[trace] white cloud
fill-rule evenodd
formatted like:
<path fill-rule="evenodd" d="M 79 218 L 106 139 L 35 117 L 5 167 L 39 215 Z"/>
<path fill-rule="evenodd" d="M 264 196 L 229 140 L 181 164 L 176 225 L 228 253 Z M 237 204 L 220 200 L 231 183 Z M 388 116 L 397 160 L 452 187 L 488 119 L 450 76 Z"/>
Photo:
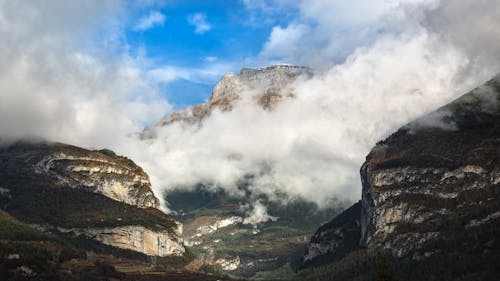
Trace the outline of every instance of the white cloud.
<path fill-rule="evenodd" d="M 410 120 L 437 108 L 484 81 L 500 70 L 500 47 L 496 42 L 496 32 L 490 33 L 485 30 L 500 30 L 500 25 L 497 21 L 499 2 L 491 0 L 483 9 L 474 8 L 466 17 L 469 31 L 476 40 L 469 49 L 460 39 L 465 37 L 456 26 L 463 19 L 458 15 L 465 12 L 446 14 L 445 10 L 461 3 L 453 1 L 401 1 L 397 2 L 375 1 L 366 4 L 379 5 L 362 12 L 363 18 L 330 20 L 326 15 L 332 11 L 325 8 L 334 2 L 317 0 L 315 6 L 302 11 L 302 15 L 286 27 L 275 27 L 261 53 L 261 58 L 312 64 L 322 70 L 312 79 L 295 85 L 296 101 L 281 105 L 275 112 L 265 112 L 257 107 L 243 104 L 238 105 L 230 112 L 214 112 L 203 124 L 201 128 L 178 124 L 158 130 L 158 139 L 152 140 L 147 153 L 152 160 L 143 162 L 160 188 L 167 189 L 182 186 L 189 187 L 201 182 L 215 185 L 237 194 L 237 182 L 249 174 L 255 175 L 249 187 L 254 193 L 264 193 L 274 197 L 278 191 L 312 200 L 324 206 L 336 199 L 358 200 L 361 192 L 359 168 L 373 145 Z M 354 5 L 347 4 L 340 11 L 354 11 Z M 446 23 L 429 21 L 430 18 L 446 19 Z M 343 28 L 347 32 L 339 32 L 339 25 Z"/>
<path fill-rule="evenodd" d="M 165 15 L 158 11 L 151 11 L 148 15 L 144 16 L 138 20 L 137 24 L 134 26 L 134 30 L 139 31 L 144 31 L 152 28 L 156 26 L 161 26 L 165 23 L 166 19 Z"/>
<path fill-rule="evenodd" d="M 262 223 L 269 221 L 275 221 L 279 218 L 271 216 L 268 214 L 266 206 L 262 204 L 260 200 L 258 200 L 253 203 L 251 211 L 250 210 L 249 211 L 250 207 L 249 205 L 244 205 L 240 207 L 245 211 L 246 211 L 246 216 L 243 221 L 243 224 L 250 224 L 254 225 Z"/>
<path fill-rule="evenodd" d="M 453 80 L 468 61 L 451 46 L 437 48 L 435 38 L 422 34 L 418 34 L 413 38 L 401 41 L 394 38 L 388 38 L 377 43 L 374 47 L 352 55 L 348 63 L 336 66 L 324 74 L 298 85 L 295 91 L 297 99 L 293 102 L 283 104 L 274 112 L 266 112 L 252 105 L 239 105 L 231 112 L 216 112 L 204 122 L 201 128 L 186 128 L 180 125 L 169 126 L 159 130 L 159 137 L 151 143 L 151 153 L 156 154 L 154 163 L 145 163 L 160 185 L 167 189 L 179 186 L 193 186 L 198 183 L 211 183 L 235 193 L 238 181 L 248 174 L 257 175 L 249 186 L 253 192 L 267 194 L 273 197 L 279 192 L 312 200 L 324 206 L 336 199 L 345 200 L 357 200 L 360 194 L 359 168 L 370 148 L 392 130 L 417 116 L 443 104 L 468 87 Z"/>
<path fill-rule="evenodd" d="M 208 56 L 204 58 L 204 61 L 207 62 L 211 63 L 216 61 L 218 58 L 215 56 Z"/>
<path fill-rule="evenodd" d="M 199 68 L 191 68 L 175 66 L 164 66 L 159 68 L 155 68 L 147 71 L 148 77 L 153 81 L 160 83 L 169 83 L 173 81 L 181 79 L 188 80 L 193 82 L 202 83 L 214 83 L 225 73 L 232 70 L 235 66 L 233 64 L 225 62 L 220 62 L 214 63 L 212 62 L 203 67 Z"/>
<path fill-rule="evenodd" d="M 245 9 L 254 10 L 259 10 L 269 15 L 278 13 L 283 12 L 288 9 L 292 9 L 295 7 L 297 7 L 301 0 L 241 0 L 242 4 L 247 8 Z"/>
<path fill-rule="evenodd" d="M 212 26 L 207 22 L 206 18 L 207 18 L 205 14 L 203 13 L 196 13 L 188 15 L 187 20 L 189 24 L 194 26 L 195 28 L 195 32 L 199 34 L 202 34 L 210 30 L 211 30 Z"/>
<path fill-rule="evenodd" d="M 277 22 L 286 22 L 294 17 L 298 7 L 300 0 L 239 0 L 245 8 L 245 15 L 242 23 L 247 25 L 261 27 L 270 25 Z"/>
<path fill-rule="evenodd" d="M 83 1 L 76 4 L 56 0 L 53 5 L 43 5 L 36 1 L 0 1 L 0 131 L 2 137 L 42 136 L 52 140 L 90 147 L 108 147 L 128 156 L 144 167 L 151 176 L 156 194 L 160 197 L 163 190 L 200 183 L 212 183 L 233 192 L 238 181 L 248 174 L 256 175 L 250 187 L 256 193 L 274 194 L 278 191 L 305 198 L 326 205 L 334 198 L 359 200 L 360 184 L 358 172 L 363 159 L 375 142 L 406 122 L 443 104 L 474 86 L 479 84 L 500 70 L 499 3 L 493 0 L 484 0 L 480 6 L 466 1 L 397 1 L 395 5 L 378 1 L 363 2 L 370 7 L 361 13 L 364 18 L 348 18 L 330 19 L 328 7 L 341 2 L 310 0 L 310 7 L 296 6 L 301 14 L 288 25 L 274 28 L 258 59 L 265 61 L 284 60 L 316 66 L 323 71 L 311 80 L 295 85 L 296 101 L 281 105 L 275 112 L 266 112 L 253 106 L 239 105 L 231 112 L 214 112 L 201 128 L 175 125 L 159 130 L 157 139 L 144 142 L 129 136 L 142 130 L 145 123 L 157 121 L 170 106 L 157 95 L 157 85 L 177 79 L 202 80 L 216 79 L 223 72 L 234 69 L 234 65 L 218 62 L 196 69 L 169 66 L 149 69 L 147 59 L 121 52 L 126 44 L 122 40 L 126 5 L 119 1 Z M 355 8 L 349 2 L 337 9 L 355 17 Z"/>
<path fill-rule="evenodd" d="M 303 38 L 310 30 L 309 26 L 302 24 L 291 24 L 284 28 L 279 26 L 273 27 L 273 28 L 268 41 L 265 44 L 261 53 L 261 55 L 269 59 L 278 58 L 283 62 L 287 62 L 291 60 L 295 60 L 295 55 L 296 57 L 298 51 L 303 48 L 304 45 L 302 41 Z"/>
<path fill-rule="evenodd" d="M 78 4 L 61 1 L 53 1 L 50 6 L 37 1 L 6 1 L 0 3 L 0 36 L 2 40 L 0 47 L 0 129 L 2 138 L 16 138 L 30 136 L 44 137 L 50 140 L 70 143 L 90 147 L 115 147 L 130 134 L 141 130 L 146 122 L 150 122 L 159 118 L 170 108 L 169 104 L 158 96 L 156 86 L 151 82 L 142 68 L 143 62 L 141 57 L 135 57 L 117 50 L 122 50 L 123 42 L 119 40 L 125 20 L 125 3 L 118 1 L 85 1 Z"/>
<path fill-rule="evenodd" d="M 272 61 L 281 51 L 283 57 L 294 63 L 307 65 L 324 70 L 334 64 L 341 62 L 357 48 L 371 44 L 388 32 L 394 32 L 399 29 L 405 32 L 412 28 L 420 28 L 418 21 L 409 17 L 421 17 L 423 9 L 434 6 L 437 0 L 397 0 L 393 1 L 379 0 L 370 1 L 362 0 L 355 0 L 347 2 L 339 0 L 314 0 L 306 1 L 302 0 L 296 3 L 297 16 L 291 20 L 287 26 L 274 26 L 273 32 L 264 46 L 260 55 L 261 61 Z M 279 30 L 284 35 L 292 36 L 294 41 L 289 44 L 275 44 L 276 36 Z M 417 7 L 409 12 L 405 8 Z M 324 62 L 329 61 L 329 66 Z"/>

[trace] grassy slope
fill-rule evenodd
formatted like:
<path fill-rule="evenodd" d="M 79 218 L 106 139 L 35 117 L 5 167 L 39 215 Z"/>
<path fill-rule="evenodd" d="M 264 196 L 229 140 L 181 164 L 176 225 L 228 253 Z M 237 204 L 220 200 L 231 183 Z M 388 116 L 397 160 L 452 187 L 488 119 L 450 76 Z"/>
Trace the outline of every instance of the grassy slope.
<path fill-rule="evenodd" d="M 182 269 L 191 259 L 190 257 L 156 258 L 156 266 L 151 267 L 151 258 L 136 252 L 124 250 L 104 245 L 97 242 L 80 238 L 69 239 L 40 232 L 36 229 L 19 221 L 5 212 L 0 211 L 0 280 L 45 280 L 49 281 L 98 280 L 170 280 L 174 281 L 189 280 L 229 280 L 228 278 L 191 272 Z M 85 258 L 87 253 L 90 258 Z"/>
<path fill-rule="evenodd" d="M 154 259 L 140 253 L 110 246 L 82 237 L 65 236 L 61 233 L 49 234 L 43 233 L 19 220 L 34 224 L 59 226 L 67 228 L 110 227 L 133 225 L 143 226 L 153 230 L 172 231 L 176 226 L 174 217 L 153 208 L 142 209 L 119 202 L 86 190 L 70 188 L 58 183 L 51 177 L 35 174 L 31 168 L 25 164 L 26 154 L 31 152 L 29 162 L 38 161 L 47 154 L 59 152 L 86 157 L 90 155 L 104 160 L 117 160 L 123 165 L 133 168 L 138 174 L 145 173 L 128 158 L 117 156 L 112 151 L 91 151 L 63 144 L 43 143 L 19 143 L 7 148 L 0 148 L 2 155 L 0 162 L 5 169 L 0 169 L 0 211 L 0 227 L 0 280 L 166 280 L 229 280 L 215 275 L 190 272 L 182 269 L 195 258 L 188 250 L 183 257 L 160 257 L 154 258 L 155 267 L 150 266 Z"/>
<path fill-rule="evenodd" d="M 62 153 L 72 156 L 85 158 L 100 159 L 96 162 L 81 163 L 85 165 L 94 165 L 100 161 L 117 163 L 135 171 L 139 175 L 145 175 L 143 170 L 126 157 L 118 156 L 109 150 L 91 151 L 81 148 L 58 143 L 41 143 L 18 142 L 6 147 L 0 148 L 0 187 L 9 190 L 8 194 L 0 194 L 0 208 L 23 221 L 38 224 L 49 224 L 68 228 L 77 227 L 107 227 L 131 225 L 140 225 L 155 230 L 163 230 L 172 231 L 176 225 L 173 217 L 153 208 L 142 209 L 113 200 L 100 194 L 94 193 L 84 189 L 76 189 L 65 186 L 54 177 L 49 174 L 37 174 L 32 166 L 48 155 Z M 62 164 L 61 160 L 57 164 Z"/>
<path fill-rule="evenodd" d="M 27 222 L 37 224 L 49 224 L 68 228 L 105 227 L 132 225 L 140 225 L 155 230 L 164 230 L 171 231 L 176 225 L 173 217 L 153 208 L 142 209 L 113 200 L 99 194 L 91 193 L 83 190 L 61 187 L 54 188 L 47 183 L 11 179 L 2 183 L 4 187 L 10 189 L 10 198 L 3 208 L 16 217 Z"/>
<path fill-rule="evenodd" d="M 79 250 L 70 244 L 56 237 L 42 233 L 28 225 L 20 222 L 5 212 L 0 211 L 0 280 L 16 280 L 17 277 L 21 280 L 26 277 L 15 271 L 21 266 L 28 267 L 37 274 L 40 280 L 46 280 L 57 279 L 55 276 L 55 263 L 73 258 L 80 257 L 82 254 Z"/>

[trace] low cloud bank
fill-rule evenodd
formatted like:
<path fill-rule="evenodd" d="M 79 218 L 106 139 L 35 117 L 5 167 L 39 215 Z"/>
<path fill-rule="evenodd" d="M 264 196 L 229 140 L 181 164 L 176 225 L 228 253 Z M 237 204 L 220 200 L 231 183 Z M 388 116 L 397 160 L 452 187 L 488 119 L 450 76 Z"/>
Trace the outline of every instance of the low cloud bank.
<path fill-rule="evenodd" d="M 65 1 L 56 1 L 57 8 L 30 2 L 0 1 L 0 135 L 4 138 L 19 138 L 33 136 L 95 148 L 108 147 L 133 159 L 150 174 L 157 195 L 174 188 L 191 187 L 198 183 L 219 187 L 238 195 L 238 181 L 249 175 L 253 176 L 247 187 L 254 193 L 275 196 L 283 193 L 312 200 L 323 207 L 336 200 L 357 200 L 360 195 L 359 167 L 372 146 L 401 125 L 444 104 L 487 80 L 500 70 L 500 2 L 492 0 L 478 2 L 449 0 L 371 1 L 359 18 L 355 17 L 358 7 L 367 1 L 341 1 L 321 0 L 280 2 L 280 11 L 291 5 L 298 15 L 288 26 L 275 26 L 258 57 L 248 60 L 252 64 L 268 64 L 279 62 L 310 65 L 319 71 L 313 78 L 293 85 L 296 99 L 283 103 L 274 111 L 268 112 L 247 103 L 237 104 L 232 112 L 214 112 L 200 127 L 175 124 L 158 130 L 158 137 L 147 141 L 140 141 L 136 135 L 146 125 L 157 121 L 171 106 L 158 95 L 157 81 L 148 69 L 146 58 L 130 55 L 124 48 L 123 31 L 127 5 L 120 1 L 87 1 L 79 7 Z M 272 14 L 272 1 L 266 1 L 265 12 Z M 331 16 L 336 12 L 354 16 L 345 18 Z M 250 9 L 259 9 L 260 5 L 251 5 Z M 100 42 L 89 47 L 88 42 Z"/>
<path fill-rule="evenodd" d="M 481 7 L 471 7 L 467 1 L 396 1 L 389 4 L 385 1 L 374 1 L 376 14 L 359 20 L 331 21 L 331 17 L 323 15 L 332 1 L 317 1 L 306 7 L 304 3 L 298 5 L 302 16 L 288 26 L 274 28 L 258 60 L 272 61 L 274 57 L 281 57 L 276 62 L 292 62 L 313 65 L 320 71 L 313 78 L 293 85 L 296 100 L 282 103 L 274 112 L 268 112 L 247 103 L 241 103 L 230 112 L 215 112 L 203 122 L 202 127 L 177 125 L 169 126 L 158 130 L 158 137 L 149 143 L 150 161 L 143 162 L 155 177 L 156 186 L 163 190 L 181 186 L 188 187 L 200 183 L 225 189 L 236 194 L 239 180 L 250 174 L 254 176 L 249 185 L 251 192 L 267 194 L 272 198 L 281 192 L 311 200 L 323 207 L 336 201 L 354 201 L 360 197 L 359 168 L 373 145 L 407 122 L 432 111 L 488 79 L 499 70 L 500 36 L 494 27 L 500 27 L 498 19 L 499 4 L 494 1 L 485 1 Z M 367 36 L 361 40 L 339 37 L 339 27 Z M 464 44 L 462 18 L 469 23 L 466 29 L 476 40 L 475 44 Z M 338 59 L 337 48 L 342 46 L 351 51 L 342 63 L 335 63 Z M 357 6 L 339 4 L 334 4 L 355 13 Z M 437 119 L 428 125 L 442 126 Z"/>

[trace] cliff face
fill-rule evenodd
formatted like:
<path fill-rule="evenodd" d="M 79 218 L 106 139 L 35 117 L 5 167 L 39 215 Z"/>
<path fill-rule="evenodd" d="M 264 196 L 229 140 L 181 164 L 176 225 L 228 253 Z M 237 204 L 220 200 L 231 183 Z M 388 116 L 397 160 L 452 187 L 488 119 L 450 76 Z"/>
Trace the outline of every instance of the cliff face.
<path fill-rule="evenodd" d="M 397 257 L 409 256 L 416 259 L 430 256 L 440 251 L 447 251 L 445 242 L 454 237 L 474 232 L 483 227 L 498 223 L 500 216 L 500 149 L 500 76 L 487 83 L 437 111 L 405 126 L 373 149 L 361 169 L 361 176 L 363 185 L 361 227 L 362 235 L 361 244 L 369 248 L 382 248 L 390 250 Z M 487 250 L 496 241 L 469 241 L 467 247 Z"/>
<path fill-rule="evenodd" d="M 418 261 L 430 269 L 428 275 L 436 267 L 442 268 L 448 266 L 445 261 L 470 262 L 474 261 L 478 264 L 475 270 L 472 265 L 468 270 L 487 271 L 489 261 L 500 249 L 500 170 L 500 75 L 482 86 L 441 108 L 408 124 L 374 147 L 361 168 L 362 196 L 359 213 L 346 212 L 318 230 L 311 240 L 305 263 L 334 255 L 340 258 L 350 253 L 343 250 L 350 247 L 355 250 L 351 240 L 345 241 L 349 230 L 360 238 L 357 247 L 371 251 L 385 250 L 401 260 Z M 457 268 L 456 272 L 468 273 L 465 268 Z"/>
<path fill-rule="evenodd" d="M 94 228 L 79 229 L 79 228 L 66 229 L 58 226 L 57 231 L 68 235 L 77 236 L 83 236 L 87 238 L 95 240 L 104 244 L 124 249 L 131 250 L 152 256 L 182 256 L 185 250 L 181 242 L 179 243 L 178 238 L 181 233 L 179 231 L 173 232 L 161 230 L 153 230 L 140 226 L 120 226 L 116 227 Z"/>
<path fill-rule="evenodd" d="M 206 103 L 198 105 L 186 110 L 177 111 L 170 114 L 168 118 L 160 121 L 160 125 L 167 125 L 171 123 L 179 121 L 194 122 L 199 122 L 209 115 L 214 110 L 227 111 L 231 111 L 237 102 L 254 103 L 265 110 L 274 110 L 282 100 L 294 98 L 292 84 L 298 79 L 310 77 L 312 73 L 308 68 L 288 65 L 277 65 L 264 68 L 253 69 L 247 68 L 242 69 L 239 74 L 233 73 L 226 73 L 214 87 L 210 100 Z"/>
<path fill-rule="evenodd" d="M 19 142 L 0 148 L 0 207 L 20 220 L 37 226 L 45 231 L 68 237 L 78 237 L 94 240 L 110 246 L 136 251 L 147 255 L 162 256 L 181 256 L 185 251 L 182 241 L 182 225 L 173 217 L 158 210 L 159 200 L 153 195 L 147 174 L 130 160 L 107 150 L 99 151 L 91 151 L 69 145 L 49 143 L 33 143 Z"/>
<path fill-rule="evenodd" d="M 110 150 L 92 151 L 72 146 L 60 144 L 39 144 L 18 143 L 5 148 L 0 148 L 0 168 L 4 177 L 15 177 L 21 175 L 43 179 L 50 181 L 57 185 L 83 189 L 101 194 L 115 200 L 143 208 L 150 207 L 159 208 L 159 201 L 153 194 L 147 174 L 130 160 L 124 157 L 115 155 Z"/>
<path fill-rule="evenodd" d="M 322 226 L 317 230 L 310 240 L 304 258 L 305 265 L 312 265 L 339 260 L 347 254 L 359 248 L 360 232 L 360 225 L 361 203 L 358 202 L 333 219 L 333 220 Z"/>

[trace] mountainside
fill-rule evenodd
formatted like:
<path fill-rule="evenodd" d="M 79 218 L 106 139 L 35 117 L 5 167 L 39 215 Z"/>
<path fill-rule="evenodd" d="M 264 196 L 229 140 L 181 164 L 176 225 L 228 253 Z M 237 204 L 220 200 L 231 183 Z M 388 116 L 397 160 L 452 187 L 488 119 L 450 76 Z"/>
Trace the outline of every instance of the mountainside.
<path fill-rule="evenodd" d="M 361 225 L 362 233 L 361 243 L 370 248 L 382 247 L 390 250 L 397 257 L 410 256 L 413 260 L 431 256 L 441 251 L 449 251 L 447 243 L 453 238 L 465 238 L 469 235 L 472 240 L 464 239 L 463 249 L 482 251 L 490 251 L 499 246 L 498 235 L 491 235 L 490 231 L 500 231 L 496 227 L 500 221 L 500 131 L 500 76 L 492 80 L 434 113 L 409 124 L 375 147 L 369 155 L 361 170 L 363 189 Z"/>
<path fill-rule="evenodd" d="M 306 266 L 339 260 L 349 253 L 359 248 L 359 243 L 361 235 L 360 221 L 361 207 L 361 203 L 358 202 L 346 210 L 329 222 L 320 227 L 314 234 L 309 241 L 306 253 L 304 257 L 304 263 Z"/>
<path fill-rule="evenodd" d="M 362 195 L 360 211 L 352 212 L 358 203 L 318 230 L 311 240 L 308 252 L 304 259 L 309 264 L 337 261 L 344 256 L 346 260 L 352 260 L 352 255 L 357 256 L 360 248 L 369 255 L 387 253 L 394 258 L 394 276 L 399 276 L 403 280 L 497 280 L 500 256 L 500 106 L 500 75 L 451 103 L 403 127 L 373 148 L 361 169 Z M 347 232 L 360 237 L 357 243 L 347 238 Z M 346 247 L 357 251 L 346 252 Z M 339 266 L 347 262 L 340 260 Z"/>
<path fill-rule="evenodd" d="M 304 199 L 290 198 L 288 205 L 271 201 L 268 197 L 252 194 L 251 188 L 253 175 L 247 175 L 237 183 L 239 192 L 245 196 L 235 196 L 226 193 L 221 189 L 210 187 L 209 183 L 201 182 L 193 186 L 172 187 L 165 197 L 165 201 L 169 202 L 170 208 L 179 213 L 178 217 L 185 226 L 183 236 L 186 245 L 198 257 L 202 264 L 235 275 L 249 277 L 263 271 L 273 270 L 282 266 L 300 259 L 305 249 L 307 239 L 316 228 L 334 216 L 343 205 L 333 206 L 321 211 L 316 204 Z M 155 127 L 146 128 L 141 137 L 154 138 L 156 129 L 162 126 L 169 126 L 181 123 L 183 125 L 203 126 L 203 120 L 215 111 L 227 111 L 238 110 L 238 105 L 248 105 L 267 111 L 274 111 L 280 104 L 294 99 L 294 83 L 311 77 L 313 73 L 309 68 L 289 65 L 277 65 L 268 67 L 253 69 L 247 68 L 241 69 L 240 73 L 226 73 L 215 86 L 208 102 L 188 109 L 172 113 Z M 281 200 L 286 200 L 286 194 L 280 194 Z"/>
<path fill-rule="evenodd" d="M 101 194 L 109 198 L 142 208 L 152 207 L 159 208 L 159 201 L 152 192 L 149 178 L 145 172 L 128 158 L 115 155 L 111 150 L 91 151 L 72 146 L 60 144 L 36 143 L 32 144 L 24 142 L 25 143 L 15 143 L 5 148 L 0 148 L 0 168 L 2 172 L 2 178 L 15 178 L 23 176 L 30 178 L 45 179 L 55 185 L 82 189 Z"/>
<path fill-rule="evenodd" d="M 169 124 L 181 121 L 191 123 L 196 123 L 200 122 L 210 114 L 213 110 L 227 111 L 231 111 L 237 103 L 250 103 L 260 107 L 265 110 L 274 110 L 282 101 L 294 98 L 293 87 L 293 83 L 300 79 L 305 79 L 312 76 L 312 72 L 309 68 L 291 65 L 276 65 L 263 68 L 242 68 L 239 74 L 233 73 L 226 73 L 214 87 L 210 98 L 208 102 L 194 106 L 185 110 L 176 111 L 171 113 L 168 118 L 160 120 L 159 126 L 165 126 Z M 149 137 L 153 136 L 153 128 L 146 128 L 143 137 Z"/>
<path fill-rule="evenodd" d="M 152 192 L 148 177 L 144 171 L 127 158 L 116 155 L 110 151 L 91 151 L 76 147 L 57 143 L 39 143 L 17 142 L 10 145 L 0 148 L 0 207 L 22 221 L 35 225 L 40 230 L 70 237 L 82 237 L 115 247 L 137 251 L 147 255 L 160 256 L 181 256 L 185 251 L 180 238 L 182 227 L 174 218 L 157 209 L 159 202 Z"/>

